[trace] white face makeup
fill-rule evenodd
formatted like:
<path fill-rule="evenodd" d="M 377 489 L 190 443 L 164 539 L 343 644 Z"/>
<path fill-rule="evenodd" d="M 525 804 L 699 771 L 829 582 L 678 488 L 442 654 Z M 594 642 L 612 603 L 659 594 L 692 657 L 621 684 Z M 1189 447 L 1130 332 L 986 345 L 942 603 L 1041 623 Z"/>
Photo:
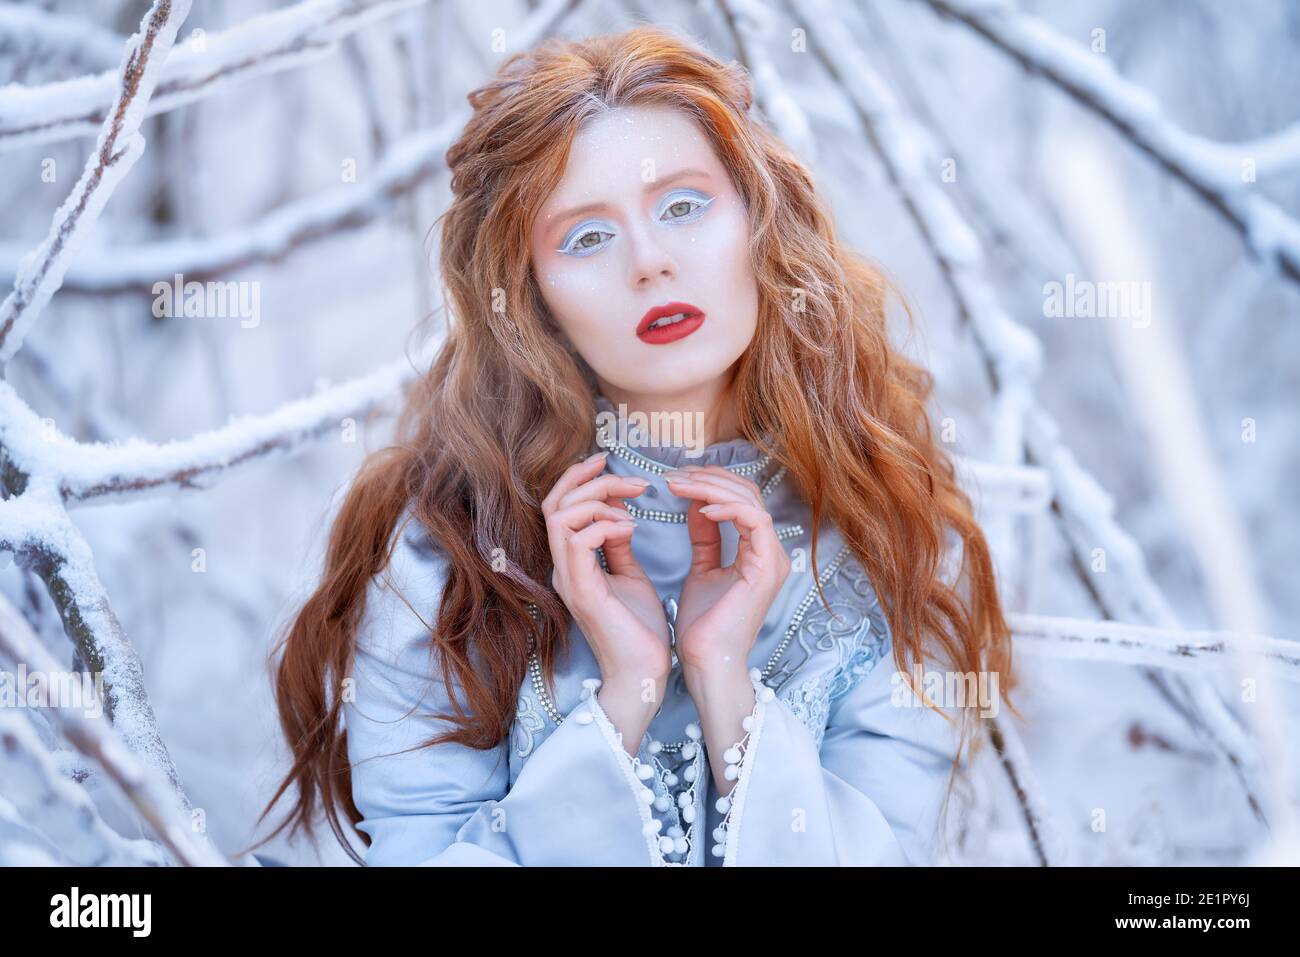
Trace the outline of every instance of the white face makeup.
<path fill-rule="evenodd" d="M 724 375 L 750 344 L 757 324 L 758 293 L 749 258 L 750 229 L 745 205 L 703 131 L 687 113 L 666 107 L 624 107 L 596 117 L 575 136 L 563 178 L 544 204 L 530 236 L 531 260 L 545 301 L 560 328 L 607 388 L 638 395 L 669 397 L 691 391 Z M 650 311 L 668 305 L 663 319 Z"/>

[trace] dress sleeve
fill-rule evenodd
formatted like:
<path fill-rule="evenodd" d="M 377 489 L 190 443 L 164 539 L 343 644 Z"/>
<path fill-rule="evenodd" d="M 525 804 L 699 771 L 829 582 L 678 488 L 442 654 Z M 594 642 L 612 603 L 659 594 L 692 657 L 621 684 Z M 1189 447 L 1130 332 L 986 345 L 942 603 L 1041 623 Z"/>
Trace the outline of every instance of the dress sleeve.
<path fill-rule="evenodd" d="M 350 695 L 345 689 L 345 723 L 354 801 L 363 818 L 357 827 L 372 839 L 365 856 L 367 865 L 553 865 L 647 866 L 668 863 L 660 848 L 662 823 L 650 812 L 656 793 L 644 784 L 654 771 L 629 754 L 595 695 L 599 680 L 589 679 L 582 699 L 532 754 L 512 785 L 509 780 L 508 737 L 489 751 L 446 742 L 423 748 L 423 743 L 450 726 L 450 704 L 430 643 L 433 614 L 445 581 L 445 558 L 407 533 L 397 542 L 389 567 L 371 582 L 354 658 Z"/>
<path fill-rule="evenodd" d="M 754 710 L 746 720 L 747 735 L 729 754 L 736 784 L 717 804 L 724 822 L 713 834 L 725 866 L 900 866 L 933 864 L 939 818 L 957 748 L 958 712 L 945 708 L 947 720 L 910 693 L 892 662 L 892 640 L 886 639 L 872 669 L 832 705 L 820 752 L 812 734 L 787 703 L 761 682 L 757 668 L 750 672 L 756 690 Z"/>

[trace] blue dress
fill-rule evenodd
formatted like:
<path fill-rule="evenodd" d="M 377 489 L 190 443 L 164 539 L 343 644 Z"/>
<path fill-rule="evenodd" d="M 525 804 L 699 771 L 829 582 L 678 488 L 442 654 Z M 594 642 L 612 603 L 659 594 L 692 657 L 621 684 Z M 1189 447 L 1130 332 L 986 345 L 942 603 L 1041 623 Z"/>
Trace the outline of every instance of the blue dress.
<path fill-rule="evenodd" d="M 598 865 L 631 866 L 920 865 L 936 863 L 940 812 L 957 748 L 956 711 L 941 716 L 911 695 L 896 672 L 887 620 L 866 574 L 831 523 L 823 524 L 818 544 L 819 577 L 831 611 L 817 598 L 811 558 L 810 510 L 781 471 L 744 438 L 719 442 L 692 458 L 684 446 L 651 446 L 637 433 L 607 457 L 606 471 L 644 477 L 656 483 L 629 503 L 642 511 L 632 550 L 665 601 L 678 596 L 691 556 L 686 526 L 679 516 L 691 502 L 668 492 L 661 473 L 679 465 L 718 464 L 756 481 L 793 566 L 760 631 L 748 664 L 769 692 L 757 694 L 732 792 L 720 803 L 697 722 L 699 717 L 675 661 L 663 702 L 633 758 L 584 681 L 601 676 L 583 632 L 571 621 L 568 652 L 558 654 L 554 687 L 545 687 L 535 658 L 520 688 L 512 731 L 494 750 L 479 751 L 456 744 L 419 745 L 449 725 L 433 715 L 451 710 L 428 636 L 445 577 L 446 563 L 415 522 L 404 523 L 390 566 L 371 582 L 344 711 L 354 799 L 370 841 L 368 865 Z M 738 533 L 723 523 L 723 564 L 734 558 Z M 607 399 L 597 398 L 597 411 L 611 412 Z"/>

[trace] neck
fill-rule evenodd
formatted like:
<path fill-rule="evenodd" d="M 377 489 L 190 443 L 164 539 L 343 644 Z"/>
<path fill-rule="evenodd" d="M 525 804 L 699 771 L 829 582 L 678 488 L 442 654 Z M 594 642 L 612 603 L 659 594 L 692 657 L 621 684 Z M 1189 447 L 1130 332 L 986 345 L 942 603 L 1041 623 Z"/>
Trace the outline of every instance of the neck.
<path fill-rule="evenodd" d="M 705 446 L 741 437 L 730 384 L 721 378 L 686 391 L 669 394 L 641 392 L 623 389 L 601 380 L 602 394 L 617 408 L 624 405 L 628 414 L 640 413 L 653 418 L 657 416 L 678 416 L 690 420 L 699 445 Z"/>

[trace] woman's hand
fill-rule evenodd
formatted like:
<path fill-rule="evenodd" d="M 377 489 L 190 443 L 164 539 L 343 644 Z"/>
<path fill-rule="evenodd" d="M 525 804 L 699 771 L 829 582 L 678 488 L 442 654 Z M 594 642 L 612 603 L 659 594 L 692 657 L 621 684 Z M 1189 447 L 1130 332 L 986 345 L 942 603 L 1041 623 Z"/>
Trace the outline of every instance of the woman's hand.
<path fill-rule="evenodd" d="M 620 499 L 640 495 L 649 484 L 648 480 L 610 474 L 598 476 L 604 465 L 605 453 L 599 453 L 566 470 L 542 503 L 554 568 L 551 583 L 588 640 L 602 673 L 600 701 L 632 754 L 661 703 L 671 665 L 668 624 L 655 587 L 634 557 L 630 545 L 635 525 Z M 609 572 L 603 571 L 595 553 L 602 546 Z"/>
<path fill-rule="evenodd" d="M 717 678 L 730 679 L 748 675 L 748 658 L 769 608 L 790 573 L 791 563 L 775 532 L 773 521 L 757 485 L 717 465 L 684 468 L 667 474 L 670 490 L 682 497 L 693 499 L 686 518 L 692 546 L 691 566 L 681 592 L 675 626 L 676 650 L 688 684 L 704 685 Z M 739 533 L 739 545 L 734 564 L 722 568 L 720 522 L 733 521 Z"/>

